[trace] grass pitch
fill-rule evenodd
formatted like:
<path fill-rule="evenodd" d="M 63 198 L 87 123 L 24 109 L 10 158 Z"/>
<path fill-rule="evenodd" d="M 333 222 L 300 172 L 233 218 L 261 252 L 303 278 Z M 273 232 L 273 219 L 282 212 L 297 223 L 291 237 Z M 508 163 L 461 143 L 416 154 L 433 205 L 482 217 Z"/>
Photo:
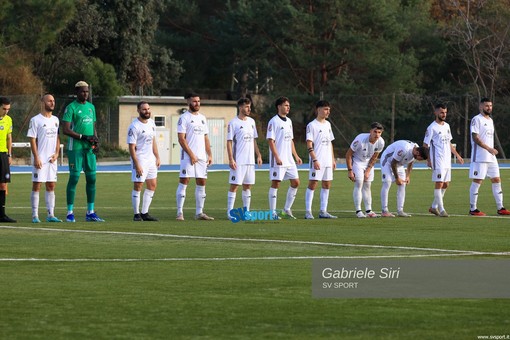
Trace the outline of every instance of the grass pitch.
<path fill-rule="evenodd" d="M 304 195 L 308 173 L 300 172 L 302 182 L 293 210 L 298 220 L 265 221 L 232 223 L 225 217 L 228 172 L 212 172 L 209 176 L 205 211 L 216 221 L 194 221 L 194 184 L 188 187 L 184 222 L 175 221 L 175 205 L 176 173 L 160 173 L 151 212 L 160 222 L 132 222 L 130 174 L 98 174 L 96 210 L 106 223 L 85 223 L 85 181 L 82 175 L 77 192 L 76 223 L 31 224 L 30 195 L 30 175 L 14 174 L 7 200 L 7 213 L 18 220 L 17 224 L 0 226 L 0 338 L 76 339 L 81 338 L 273 338 L 418 339 L 478 338 L 477 336 L 510 334 L 510 301 L 506 299 L 313 299 L 311 293 L 311 258 L 326 257 L 376 257 L 449 256 L 509 258 L 510 219 L 497 216 L 489 181 L 484 182 L 480 191 L 479 209 L 492 216 L 484 218 L 466 216 L 469 209 L 469 183 L 466 170 L 454 170 L 452 183 L 445 196 L 445 206 L 451 218 L 437 218 L 428 213 L 433 191 L 429 170 L 415 170 L 407 192 L 406 211 L 413 213 L 413 218 L 377 219 L 356 219 L 352 205 L 352 184 L 346 177 L 345 171 L 336 171 L 330 198 L 329 210 L 340 217 L 336 220 L 304 220 Z M 257 183 L 252 192 L 252 210 L 267 210 L 268 173 L 257 172 Z M 65 218 L 65 190 L 67 175 L 61 173 L 57 187 L 57 217 Z M 373 186 L 374 210 L 380 211 L 378 171 Z M 282 208 L 288 184 L 283 182 L 279 193 L 278 208 Z M 510 170 L 502 170 L 503 189 L 510 187 Z M 390 193 L 390 207 L 395 210 L 395 187 Z M 40 217 L 44 217 L 44 193 L 41 193 Z M 317 191 L 314 204 L 316 218 L 319 205 Z M 236 207 L 242 206 L 239 191 Z"/>

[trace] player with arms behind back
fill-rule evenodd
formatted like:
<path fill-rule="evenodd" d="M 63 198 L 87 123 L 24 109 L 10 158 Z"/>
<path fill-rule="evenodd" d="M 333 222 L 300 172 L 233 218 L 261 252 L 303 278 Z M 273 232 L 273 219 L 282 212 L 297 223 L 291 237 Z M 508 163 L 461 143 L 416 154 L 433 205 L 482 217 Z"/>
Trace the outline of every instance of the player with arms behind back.
<path fill-rule="evenodd" d="M 472 180 L 470 191 L 470 209 L 469 214 L 473 216 L 485 216 L 486 214 L 482 212 L 477 208 L 478 192 L 483 180 L 487 177 L 491 179 L 493 196 L 496 203 L 498 215 L 510 215 L 510 211 L 504 208 L 503 203 L 503 193 L 501 183 L 500 172 L 498 162 L 495 156 L 499 153 L 494 147 L 494 136 L 495 132 L 493 120 L 491 118 L 493 106 L 491 100 L 487 98 L 482 98 L 479 107 L 480 113 L 472 119 L 470 131 L 471 131 L 471 161 L 470 165 L 469 176 Z"/>
<path fill-rule="evenodd" d="M 127 142 L 131 159 L 132 167 L 132 180 L 133 184 L 132 199 L 132 204 L 134 212 L 133 221 L 158 221 L 158 219 L 148 214 L 157 185 L 157 174 L 160 164 L 160 160 L 157 145 L 155 141 L 156 131 L 156 126 L 151 117 L 150 104 L 145 101 L 140 101 L 137 105 L 137 110 L 139 117 L 132 122 L 128 129 Z M 140 196 L 144 181 L 147 184 L 143 196 L 142 208 L 140 212 Z"/>

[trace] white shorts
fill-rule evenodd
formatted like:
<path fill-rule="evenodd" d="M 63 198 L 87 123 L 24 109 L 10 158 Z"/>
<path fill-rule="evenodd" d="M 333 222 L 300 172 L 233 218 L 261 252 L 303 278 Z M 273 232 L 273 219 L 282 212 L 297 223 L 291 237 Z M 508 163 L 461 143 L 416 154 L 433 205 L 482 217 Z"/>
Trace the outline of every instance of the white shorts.
<path fill-rule="evenodd" d="M 248 165 L 237 165 L 237 170 L 230 169 L 230 176 L 229 183 L 236 185 L 243 185 L 241 184 L 251 185 L 255 184 L 255 165 L 246 164 Z"/>
<path fill-rule="evenodd" d="M 393 182 L 396 180 L 392 170 L 390 166 L 385 166 L 381 168 L 382 180 L 382 182 Z M 399 166 L 398 168 L 397 166 L 397 173 L 399 178 L 403 180 L 407 179 L 406 178 L 406 174 L 405 170 L 403 166 Z"/>
<path fill-rule="evenodd" d="M 363 163 L 353 162 L 352 169 L 356 179 L 357 180 L 365 181 L 364 178 L 364 173 L 367 167 L 368 167 L 368 163 L 364 164 Z M 374 168 L 372 167 L 370 172 L 369 177 L 366 181 L 367 182 L 372 182 L 374 179 Z"/>
<path fill-rule="evenodd" d="M 270 180 L 274 180 L 279 181 L 291 179 L 297 179 L 300 177 L 299 176 L 296 165 L 291 165 L 293 166 L 285 166 L 271 167 L 270 170 Z"/>
<path fill-rule="evenodd" d="M 157 173 L 158 169 L 154 160 L 146 161 L 139 160 L 140 163 L 142 167 L 143 171 L 142 175 L 138 177 L 134 168 L 132 170 L 132 182 L 142 182 L 142 183 L 149 179 L 153 179 L 157 178 Z"/>
<path fill-rule="evenodd" d="M 470 164 L 469 179 L 485 179 L 486 177 L 493 178 L 499 178 L 500 176 L 499 164 L 496 162 L 471 162 Z"/>
<path fill-rule="evenodd" d="M 321 170 L 316 170 L 312 168 L 309 171 L 309 180 L 322 181 L 332 181 L 333 179 L 333 171 L 332 167 L 327 167 L 323 168 L 319 169 Z"/>
<path fill-rule="evenodd" d="M 440 168 L 438 169 L 433 169 L 432 172 L 432 182 L 450 182 L 451 180 L 451 168 Z"/>
<path fill-rule="evenodd" d="M 189 160 L 190 159 L 184 159 L 186 160 L 181 160 L 180 165 L 180 173 L 179 178 L 202 178 L 207 179 L 207 162 L 202 160 L 198 160 L 193 166 Z"/>
<path fill-rule="evenodd" d="M 50 162 L 46 163 L 43 164 L 41 169 L 36 169 L 34 166 L 32 173 L 32 182 L 37 182 L 41 183 L 50 182 L 57 182 L 57 170 L 58 168 L 56 160 L 55 162 L 51 163 Z"/>

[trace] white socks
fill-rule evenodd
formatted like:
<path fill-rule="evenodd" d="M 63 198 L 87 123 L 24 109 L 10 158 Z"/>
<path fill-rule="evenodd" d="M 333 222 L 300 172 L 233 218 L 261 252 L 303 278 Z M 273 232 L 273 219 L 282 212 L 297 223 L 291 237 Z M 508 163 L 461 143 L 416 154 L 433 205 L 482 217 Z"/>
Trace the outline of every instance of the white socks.
<path fill-rule="evenodd" d="M 176 191 L 176 197 L 177 211 L 177 215 L 182 215 L 183 213 L 183 208 L 186 196 L 186 191 L 187 185 L 185 185 L 181 183 L 179 183 L 179 184 Z"/>

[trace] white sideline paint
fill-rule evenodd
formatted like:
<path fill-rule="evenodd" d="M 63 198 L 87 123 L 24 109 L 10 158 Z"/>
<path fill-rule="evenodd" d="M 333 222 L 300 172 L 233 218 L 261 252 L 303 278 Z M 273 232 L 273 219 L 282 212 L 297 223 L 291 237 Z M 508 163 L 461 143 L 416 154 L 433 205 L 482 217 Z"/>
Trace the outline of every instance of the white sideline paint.
<path fill-rule="evenodd" d="M 467 250 L 463 250 L 398 246 L 373 245 L 353 244 L 312 241 L 281 240 L 263 239 L 202 236 L 153 233 L 126 232 L 110 231 L 81 230 L 46 228 L 4 226 L 0 226 L 0 229 L 24 230 L 48 232 L 77 233 L 93 234 L 142 236 L 183 239 L 192 239 L 216 241 L 251 242 L 293 244 L 305 245 L 324 246 L 364 248 L 385 249 L 412 250 L 420 251 L 435 252 L 440 254 L 396 255 L 352 256 L 301 256 L 279 257 L 237 257 L 215 258 L 173 258 L 151 259 L 47 259 L 25 258 L 0 258 L 0 261 L 36 261 L 59 262 L 117 262 L 156 261 L 216 261 L 239 260 L 273 260 L 332 259 L 338 258 L 349 259 L 376 258 L 400 258 L 444 256 L 473 256 L 477 255 L 510 256 L 510 252 L 484 252 Z"/>
<path fill-rule="evenodd" d="M 404 258 L 421 258 L 430 257 L 473 256 L 473 253 L 464 253 L 446 254 L 429 254 L 407 255 L 397 255 L 365 256 L 300 256 L 278 257 L 236 257 L 214 258 L 173 258 L 137 259 L 133 258 L 129 259 L 92 259 L 83 258 L 81 259 L 60 259 L 38 258 L 0 258 L 0 262 L 153 262 L 206 261 L 239 261 L 262 260 L 299 260 L 322 259 L 381 259 Z"/>

